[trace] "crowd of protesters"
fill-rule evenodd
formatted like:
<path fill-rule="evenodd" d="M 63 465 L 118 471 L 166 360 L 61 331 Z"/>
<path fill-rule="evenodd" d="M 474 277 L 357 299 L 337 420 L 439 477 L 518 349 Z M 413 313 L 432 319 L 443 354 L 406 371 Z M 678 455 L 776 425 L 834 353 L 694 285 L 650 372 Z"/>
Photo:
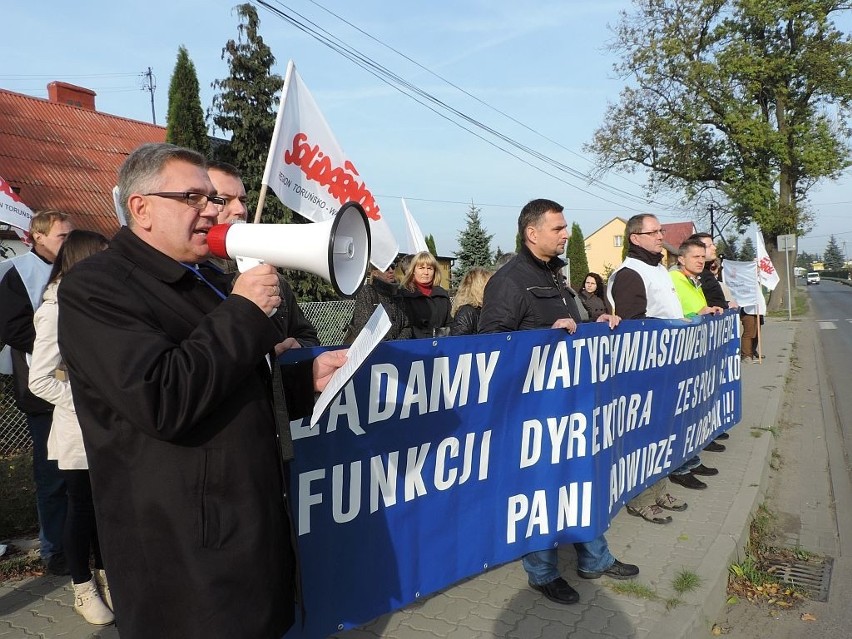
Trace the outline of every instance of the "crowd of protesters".
<path fill-rule="evenodd" d="M 346 359 L 346 350 L 329 351 L 281 368 L 271 359 L 289 349 L 319 345 L 316 330 L 302 313 L 288 284 L 272 266 L 262 264 L 240 274 L 232 262 L 209 258 L 206 236 L 212 225 L 246 221 L 246 192 L 237 167 L 207 161 L 195 152 L 167 144 L 147 144 L 132 152 L 119 171 L 118 200 L 128 222 L 110 241 L 89 231 L 75 231 L 66 215 L 48 210 L 32 218 L 32 253 L 13 259 L 0 282 L 0 339 L 12 347 L 18 406 L 26 414 L 33 440 L 42 559 L 50 572 L 72 576 L 76 610 L 93 625 L 120 623 L 122 637 L 280 637 L 293 622 L 298 583 L 284 467 L 292 454 L 288 421 L 309 414 L 315 396 Z M 661 264 L 664 231 L 654 215 L 637 215 L 627 222 L 628 259 L 605 280 L 589 272 L 576 293 L 563 275 L 567 225 L 561 204 L 539 198 L 524 206 L 518 218 L 519 253 L 504 256 L 494 269 L 476 266 L 463 275 L 453 299 L 443 285 L 440 266 L 431 252 L 421 252 L 369 273 L 341 342 L 351 343 L 379 305 L 392 320 L 386 341 L 551 328 L 574 333 L 583 322 L 603 322 L 615 331 L 622 319 L 689 317 L 735 307 L 719 281 L 720 266 L 709 234 L 695 235 L 680 246 L 677 269 L 671 273 Z M 699 477 L 718 473 L 695 457 L 627 503 L 627 512 L 653 524 L 666 524 L 688 505 L 671 491 L 671 483 L 693 490 L 708 487 Z M 580 596 L 557 571 L 557 548 L 547 548 L 522 557 L 530 587 L 556 603 L 571 604 Z M 617 560 L 603 536 L 576 545 L 578 577 L 628 579 L 638 575 L 638 566 Z M 726 448 L 716 440 L 704 450 L 719 452 Z"/>

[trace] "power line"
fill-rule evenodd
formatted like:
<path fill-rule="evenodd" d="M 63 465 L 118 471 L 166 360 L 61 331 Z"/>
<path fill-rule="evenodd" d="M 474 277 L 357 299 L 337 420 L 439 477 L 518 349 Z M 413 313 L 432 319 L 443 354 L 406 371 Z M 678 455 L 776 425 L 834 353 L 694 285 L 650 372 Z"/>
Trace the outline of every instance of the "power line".
<path fill-rule="evenodd" d="M 411 98 L 446 120 L 536 170 L 588 195 L 619 207 L 639 212 L 635 207 L 611 200 L 585 189 L 530 162 L 514 152 L 466 126 L 465 123 L 486 133 L 522 153 L 530 156 L 569 176 L 589 182 L 617 197 L 624 197 L 647 207 L 647 201 L 616 187 L 592 180 L 585 174 L 527 146 L 445 103 L 342 41 L 325 29 L 282 3 L 276 3 L 302 19 L 300 20 L 281 9 L 272 6 L 264 0 L 255 0 L 258 4 L 330 49 L 348 59 L 378 79 Z"/>
<path fill-rule="evenodd" d="M 367 32 L 348 20 L 314 0 L 308 0 L 314 5 L 381 46 L 391 51 L 417 67 L 462 93 L 489 109 L 499 114 L 537 136 L 553 144 L 572 155 L 587 162 L 592 163 L 588 158 L 535 129 L 482 99 L 477 96 L 415 60 L 409 56 Z M 649 204 L 655 204 L 668 208 L 673 208 L 673 205 L 653 200 L 644 200 Z M 642 185 L 618 174 L 619 178 L 635 186 Z M 587 174 L 582 176 L 590 182 L 603 184 L 597 179 L 593 178 Z M 637 197 L 627 192 L 621 191 L 630 197 Z"/>

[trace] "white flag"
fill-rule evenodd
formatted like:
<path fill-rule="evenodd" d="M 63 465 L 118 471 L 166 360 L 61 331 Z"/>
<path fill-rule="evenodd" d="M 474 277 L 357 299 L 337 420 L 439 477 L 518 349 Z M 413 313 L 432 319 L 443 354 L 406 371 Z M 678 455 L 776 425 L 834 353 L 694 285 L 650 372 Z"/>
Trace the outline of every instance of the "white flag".
<path fill-rule="evenodd" d="M 262 182 L 274 191 L 286 206 L 315 222 L 331 219 L 342 205 L 349 201 L 358 202 L 364 209 L 369 221 L 372 248 L 370 261 L 380 270 L 384 270 L 393 262 L 398 252 L 398 245 L 373 196 L 353 164 L 344 153 L 311 95 L 302 81 L 291 59 L 288 65 L 279 111 Z"/>
<path fill-rule="evenodd" d="M 733 300 L 747 313 L 753 315 L 765 315 L 766 311 L 765 300 L 758 279 L 756 261 L 742 261 L 724 260 L 723 265 L 723 279 L 730 289 Z"/>
<path fill-rule="evenodd" d="M 33 213 L 22 201 L 18 195 L 13 191 L 10 184 L 0 177 L 0 223 L 4 223 L 28 233 Z M 22 233 L 18 233 L 19 237 Z"/>
<path fill-rule="evenodd" d="M 773 291 L 781 280 L 771 260 L 768 255 L 760 229 L 758 228 L 756 235 L 757 240 L 756 247 L 758 266 L 758 275 L 760 279 L 760 283 L 768 289 Z"/>
<path fill-rule="evenodd" d="M 402 206 L 406 221 L 408 243 L 407 252 L 410 255 L 414 255 L 420 252 L 429 251 L 425 238 L 416 221 L 411 214 L 403 197 Z"/>

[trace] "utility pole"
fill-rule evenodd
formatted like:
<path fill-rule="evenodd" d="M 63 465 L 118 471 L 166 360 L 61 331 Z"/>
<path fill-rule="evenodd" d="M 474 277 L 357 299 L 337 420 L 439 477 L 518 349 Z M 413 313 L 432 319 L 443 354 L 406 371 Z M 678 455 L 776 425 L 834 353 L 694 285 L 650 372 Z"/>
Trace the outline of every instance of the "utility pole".
<path fill-rule="evenodd" d="M 143 92 L 147 90 L 150 94 L 150 98 L 153 124 L 156 125 L 156 120 L 154 98 L 154 93 L 156 89 L 156 78 L 152 72 L 151 67 L 148 67 L 146 72 L 141 74 L 144 83 L 142 88 Z"/>

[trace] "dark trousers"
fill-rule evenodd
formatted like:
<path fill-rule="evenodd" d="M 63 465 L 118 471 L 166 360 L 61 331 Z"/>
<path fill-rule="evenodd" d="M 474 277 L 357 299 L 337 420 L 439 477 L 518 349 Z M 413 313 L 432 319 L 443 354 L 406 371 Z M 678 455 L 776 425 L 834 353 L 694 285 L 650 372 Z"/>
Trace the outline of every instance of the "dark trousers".
<path fill-rule="evenodd" d="M 41 413 L 39 414 L 28 414 L 26 418 L 33 445 L 33 470 L 36 487 L 37 508 L 40 527 L 40 555 L 45 562 L 52 556 L 63 552 L 62 541 L 67 509 L 67 500 L 65 482 L 55 460 L 47 460 L 47 441 L 52 421 L 52 413 Z"/>
<path fill-rule="evenodd" d="M 89 567 L 89 558 L 93 552 L 95 568 L 104 568 L 100 552 L 90 480 L 88 470 L 68 470 L 62 472 L 66 482 L 68 498 L 68 512 L 65 524 L 63 540 L 67 564 L 73 583 L 78 584 L 88 582 L 92 577 Z"/>

